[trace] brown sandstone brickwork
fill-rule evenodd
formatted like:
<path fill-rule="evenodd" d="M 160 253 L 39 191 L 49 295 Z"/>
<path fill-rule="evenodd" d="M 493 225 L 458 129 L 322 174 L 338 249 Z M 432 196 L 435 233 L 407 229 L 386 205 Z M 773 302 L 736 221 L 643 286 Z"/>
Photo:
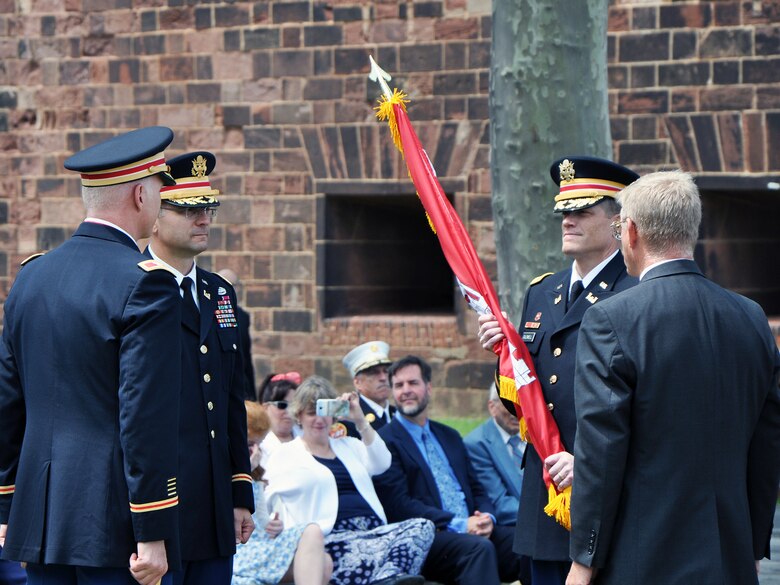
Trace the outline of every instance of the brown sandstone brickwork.
<path fill-rule="evenodd" d="M 494 360 L 475 343 L 476 318 L 458 301 L 455 316 L 322 319 L 316 303 L 317 198 L 335 184 L 406 186 L 406 172 L 385 127 L 372 117 L 378 88 L 366 78 L 371 53 L 411 97 L 410 116 L 442 179 L 455 187 L 454 202 L 491 274 L 496 274 L 490 199 L 488 83 L 491 27 L 490 0 L 257 1 L 131 0 L 0 0 L 0 300 L 5 297 L 23 257 L 61 244 L 82 218 L 78 179 L 63 170 L 62 161 L 71 153 L 119 131 L 156 123 L 171 126 L 178 135 L 168 154 L 206 148 L 218 154 L 215 182 L 224 196 L 210 251 L 198 261 L 207 269 L 234 268 L 243 278 L 242 302 L 253 318 L 254 362 L 258 375 L 291 369 L 327 375 L 343 388 L 349 384 L 339 358 L 355 344 L 377 337 L 389 341 L 395 357 L 413 351 L 431 360 L 435 368 L 436 408 L 453 414 L 482 413 Z M 780 172 L 780 14 L 775 2 L 618 2 L 610 6 L 609 70 L 612 129 L 616 160 L 643 170 L 679 165 L 696 172 L 760 175 Z"/>

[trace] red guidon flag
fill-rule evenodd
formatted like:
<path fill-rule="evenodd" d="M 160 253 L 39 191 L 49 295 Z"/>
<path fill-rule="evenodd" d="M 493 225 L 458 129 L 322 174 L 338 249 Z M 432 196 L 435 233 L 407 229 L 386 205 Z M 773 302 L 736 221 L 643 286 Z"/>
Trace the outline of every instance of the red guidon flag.
<path fill-rule="evenodd" d="M 558 428 L 548 409 L 528 351 L 518 333 L 503 316 L 494 288 L 462 222 L 445 195 L 437 179 L 435 171 L 408 118 L 406 110 L 407 96 L 395 88 L 391 97 L 383 94 L 376 109 L 378 120 L 388 121 L 394 143 L 404 157 L 410 177 L 424 208 L 432 229 L 437 236 L 444 254 L 455 276 L 461 291 L 469 305 L 479 314 L 492 313 L 497 319 L 505 337 L 494 346 L 493 351 L 499 356 L 499 395 L 515 404 L 523 437 L 533 444 L 542 461 L 550 455 L 564 451 Z M 569 507 L 571 487 L 559 493 L 545 469 L 544 478 L 549 497 L 545 512 L 566 528 L 570 528 Z"/>

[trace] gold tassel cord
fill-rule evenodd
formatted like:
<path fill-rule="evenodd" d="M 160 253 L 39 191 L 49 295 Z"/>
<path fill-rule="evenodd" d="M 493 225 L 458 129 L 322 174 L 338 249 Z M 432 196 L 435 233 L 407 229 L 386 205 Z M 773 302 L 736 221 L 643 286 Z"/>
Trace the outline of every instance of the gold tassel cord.
<path fill-rule="evenodd" d="M 556 520 L 556 522 L 568 530 L 571 530 L 570 506 L 571 498 L 571 487 L 566 488 L 559 494 L 552 483 L 548 489 L 548 503 L 544 509 L 545 513 Z"/>
<path fill-rule="evenodd" d="M 378 104 L 374 109 L 376 110 L 376 117 L 381 121 L 387 121 L 390 128 L 393 143 L 403 155 L 403 147 L 397 122 L 393 108 L 394 105 L 399 105 L 406 113 L 406 105 L 409 101 L 406 94 L 394 87 L 392 96 L 389 98 L 383 94 L 379 99 Z"/>

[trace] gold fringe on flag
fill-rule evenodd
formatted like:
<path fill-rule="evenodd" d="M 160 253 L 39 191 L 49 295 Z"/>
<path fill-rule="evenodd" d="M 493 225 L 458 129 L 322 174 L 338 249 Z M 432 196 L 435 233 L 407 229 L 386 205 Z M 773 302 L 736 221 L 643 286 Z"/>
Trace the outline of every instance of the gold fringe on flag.
<path fill-rule="evenodd" d="M 548 503 L 545 507 L 544 510 L 547 515 L 552 517 L 562 526 L 571 531 L 570 507 L 571 497 L 571 487 L 566 488 L 560 493 L 557 492 L 555 487 L 551 484 L 548 489 Z"/>
<path fill-rule="evenodd" d="M 527 422 L 523 416 L 519 421 L 519 431 L 521 439 L 527 443 L 531 443 L 530 436 L 528 431 Z"/>
<path fill-rule="evenodd" d="M 548 489 L 548 502 L 544 509 L 545 513 L 549 516 L 554 518 L 559 524 L 569 530 L 571 529 L 570 512 L 571 487 L 566 488 L 559 494 L 552 482 Z M 497 375 L 499 396 L 518 404 L 517 392 L 514 380 L 505 376 Z M 523 416 L 519 420 L 519 427 L 520 437 L 528 443 L 531 443 L 528 431 L 527 422 Z"/>
<path fill-rule="evenodd" d="M 425 211 L 425 215 L 427 219 L 430 228 L 434 234 L 437 234 L 437 232 L 433 222 L 430 216 L 427 211 Z"/>
<path fill-rule="evenodd" d="M 515 383 L 515 381 L 507 376 L 497 375 L 497 385 L 498 393 L 500 397 L 516 404 L 519 404 Z M 520 417 L 519 420 L 520 435 L 521 439 L 527 443 L 530 443 L 530 437 L 528 432 L 527 423 L 524 417 Z"/>
<path fill-rule="evenodd" d="M 406 105 L 409 101 L 406 94 L 394 87 L 392 96 L 388 99 L 386 95 L 382 95 L 379 99 L 378 104 L 374 109 L 376 110 L 376 117 L 381 121 L 387 121 L 390 128 L 393 143 L 403 155 L 403 147 L 393 107 L 395 105 L 399 105 L 406 113 Z"/>

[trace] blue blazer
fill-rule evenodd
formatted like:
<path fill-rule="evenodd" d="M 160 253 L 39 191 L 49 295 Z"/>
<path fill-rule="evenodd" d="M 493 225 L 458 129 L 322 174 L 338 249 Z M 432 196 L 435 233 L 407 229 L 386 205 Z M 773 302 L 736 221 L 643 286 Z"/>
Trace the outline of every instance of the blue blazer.
<path fill-rule="evenodd" d="M 26 264 L 19 273 L 4 306 L 5 318 L 0 360 L 0 523 L 9 523 L 3 558 L 29 562 L 124 568 L 138 541 L 166 540 L 169 565 L 179 565 L 177 485 L 178 414 L 181 377 L 180 330 L 181 303 L 173 275 L 165 269 L 146 270 L 139 264 L 147 261 L 130 237 L 107 225 L 85 222 L 78 227 L 72 238 L 54 250 Z"/>
<path fill-rule="evenodd" d="M 492 418 L 489 418 L 465 437 L 464 441 L 471 462 L 479 480 L 485 489 L 496 511 L 495 515 L 497 524 L 511 526 L 516 525 L 523 474 L 514 463 Z"/>
<path fill-rule="evenodd" d="M 233 287 L 222 277 L 197 267 L 196 282 L 200 312 L 200 324 L 194 329 L 185 319 L 181 319 L 182 367 L 181 404 L 179 413 L 180 445 L 178 457 L 179 475 L 181 553 L 184 562 L 229 556 L 235 553 L 233 507 L 241 507 L 254 511 L 254 501 L 247 444 L 246 413 L 244 405 L 245 383 L 240 336 L 236 311 L 236 299 Z"/>
<path fill-rule="evenodd" d="M 378 431 L 392 454 L 392 464 L 386 472 L 374 478 L 375 487 L 390 523 L 417 517 L 431 519 L 439 530 L 445 530 L 454 515 L 443 509 L 437 485 L 428 465 L 411 436 L 398 420 L 398 414 L 390 424 L 385 425 Z M 440 423 L 430 421 L 431 431 L 442 446 L 464 493 L 470 515 L 476 510 L 494 515 L 494 508 L 469 461 L 464 443 L 457 431 Z"/>

